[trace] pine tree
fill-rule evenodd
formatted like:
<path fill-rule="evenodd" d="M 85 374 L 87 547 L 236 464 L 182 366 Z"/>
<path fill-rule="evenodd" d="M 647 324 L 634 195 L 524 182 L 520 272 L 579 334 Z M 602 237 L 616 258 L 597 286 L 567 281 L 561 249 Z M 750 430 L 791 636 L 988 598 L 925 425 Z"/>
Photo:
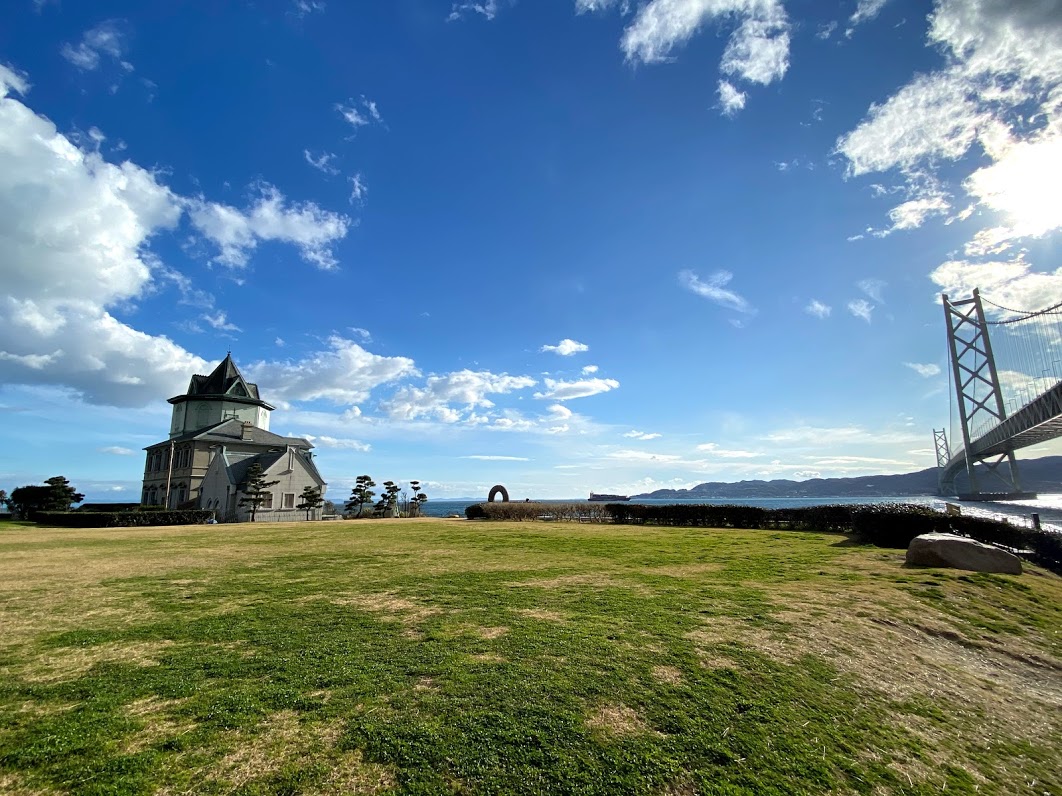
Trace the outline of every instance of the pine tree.
<path fill-rule="evenodd" d="M 352 490 L 351 499 L 344 505 L 347 511 L 353 511 L 356 506 L 358 511 L 357 517 L 361 517 L 363 506 L 371 502 L 376 493 L 370 488 L 377 485 L 368 475 L 359 475 L 356 480 L 356 485 Z"/>
<path fill-rule="evenodd" d="M 255 521 L 257 509 L 262 505 L 270 494 L 269 488 L 277 484 L 280 480 L 266 481 L 261 463 L 255 462 L 248 469 L 245 482 L 240 486 L 246 497 L 239 499 L 239 505 L 249 505 L 251 509 L 251 522 Z"/>
<path fill-rule="evenodd" d="M 301 501 L 297 506 L 298 509 L 302 509 L 306 511 L 306 519 L 309 520 L 311 511 L 316 509 L 324 503 L 320 487 L 305 486 L 300 496 Z"/>
<path fill-rule="evenodd" d="M 67 478 L 59 476 L 47 479 L 44 483 L 50 488 L 43 510 L 50 511 L 69 511 L 72 504 L 79 503 L 84 500 L 84 495 L 76 491 L 70 484 Z"/>
<path fill-rule="evenodd" d="M 385 481 L 383 484 L 385 491 L 381 500 L 385 512 L 390 516 L 394 515 L 398 500 L 398 496 L 401 488 L 392 481 Z"/>
<path fill-rule="evenodd" d="M 411 516 L 419 516 L 421 505 L 429 499 L 426 494 L 421 491 L 420 481 L 415 480 L 410 482 L 410 488 L 413 493 L 410 503 L 411 510 L 410 513 Z"/>

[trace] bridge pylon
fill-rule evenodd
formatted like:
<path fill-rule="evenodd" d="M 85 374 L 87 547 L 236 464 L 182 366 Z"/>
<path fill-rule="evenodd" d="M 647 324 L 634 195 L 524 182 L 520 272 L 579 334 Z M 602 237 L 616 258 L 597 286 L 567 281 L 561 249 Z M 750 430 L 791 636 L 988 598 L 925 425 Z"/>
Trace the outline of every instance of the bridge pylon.
<path fill-rule="evenodd" d="M 979 291 L 975 288 L 971 299 L 951 301 L 946 294 L 942 294 L 946 323 L 950 361 L 959 413 L 969 491 L 958 496 L 970 500 L 1003 499 L 1023 496 L 1017 462 L 1012 449 L 989 455 L 978 455 L 971 445 L 977 429 L 1001 424 L 1007 417 Z M 1000 482 L 1003 489 L 982 489 L 975 466 L 979 463 Z M 943 477 L 945 470 L 941 463 L 941 437 L 946 455 L 945 466 L 950 458 L 945 433 L 934 431 L 938 462 Z M 957 494 L 953 476 L 940 479 L 941 494 Z"/>

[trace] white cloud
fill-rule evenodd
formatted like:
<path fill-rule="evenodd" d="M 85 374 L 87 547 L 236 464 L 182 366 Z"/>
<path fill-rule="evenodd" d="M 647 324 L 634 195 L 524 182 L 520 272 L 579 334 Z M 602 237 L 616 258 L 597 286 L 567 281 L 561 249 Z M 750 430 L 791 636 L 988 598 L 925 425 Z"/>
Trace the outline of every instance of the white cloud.
<path fill-rule="evenodd" d="M 821 478 L 821 472 L 816 470 L 801 470 L 793 472 L 793 478 L 802 480 L 807 479 L 812 479 Z"/>
<path fill-rule="evenodd" d="M 293 13 L 297 16 L 301 18 L 313 13 L 323 12 L 327 5 L 321 0 L 296 0 L 293 4 Z"/>
<path fill-rule="evenodd" d="M 945 215 L 950 210 L 951 206 L 944 195 L 938 194 L 910 200 L 890 209 L 889 214 L 892 225 L 886 233 L 899 230 L 908 230 L 920 227 L 928 216 Z"/>
<path fill-rule="evenodd" d="M 483 0 L 483 2 L 466 2 L 454 3 L 450 14 L 447 19 L 450 21 L 455 21 L 459 19 L 464 15 L 469 13 L 478 14 L 491 21 L 496 16 L 498 8 L 498 4 L 497 0 Z"/>
<path fill-rule="evenodd" d="M 355 404 L 366 400 L 376 387 L 416 374 L 413 360 L 405 357 L 386 357 L 370 353 L 353 341 L 337 336 L 328 339 L 329 349 L 304 355 L 295 360 L 254 362 L 243 369 L 249 379 L 262 385 L 263 391 L 268 393 L 270 401 L 284 402 L 323 399 L 336 404 Z"/>
<path fill-rule="evenodd" d="M 219 311 L 213 314 L 206 313 L 201 316 L 204 321 L 213 328 L 218 331 L 241 331 L 240 327 L 228 321 L 227 316 L 225 312 Z"/>
<path fill-rule="evenodd" d="M 764 441 L 779 444 L 835 449 L 840 446 L 854 444 L 887 444 L 913 442 L 923 442 L 926 435 L 887 430 L 878 432 L 870 431 L 860 426 L 844 426 L 828 427 L 808 425 L 800 425 L 794 427 L 776 430 L 763 436 Z"/>
<path fill-rule="evenodd" d="M 879 304 L 884 304 L 883 291 L 887 284 L 884 280 L 873 278 L 869 278 L 858 281 L 857 285 L 862 292 Z"/>
<path fill-rule="evenodd" d="M 101 453 L 123 456 L 130 456 L 135 455 L 139 452 L 131 449 L 119 446 L 108 446 L 96 449 Z"/>
<path fill-rule="evenodd" d="M 352 450 L 362 452 L 370 452 L 372 449 L 371 445 L 358 440 L 352 439 L 337 438 L 329 436 L 316 436 L 307 434 L 302 436 L 316 446 L 326 448 L 345 450 Z"/>
<path fill-rule="evenodd" d="M 846 304 L 848 310 L 851 314 L 864 320 L 869 324 L 872 319 L 872 313 L 875 307 L 864 299 L 859 299 L 851 301 Z"/>
<path fill-rule="evenodd" d="M 562 401 L 591 396 L 610 391 L 619 387 L 619 382 L 613 379 L 606 379 L 596 378 L 573 381 L 563 381 L 546 378 L 544 384 L 546 389 L 542 392 L 535 393 L 534 397 L 540 399 L 552 399 L 558 401 Z"/>
<path fill-rule="evenodd" d="M 624 437 L 645 441 L 659 438 L 663 435 L 659 433 L 649 433 L 632 430 L 623 434 Z"/>
<path fill-rule="evenodd" d="M 539 352 L 553 352 L 563 356 L 571 356 L 577 353 L 585 352 L 589 350 L 589 346 L 571 339 L 565 338 L 556 345 L 542 345 Z"/>
<path fill-rule="evenodd" d="M 953 299 L 968 297 L 974 288 L 980 288 L 982 294 L 1001 306 L 1017 310 L 1032 311 L 1046 308 L 1062 301 L 1062 267 L 1050 273 L 1034 272 L 1021 254 L 1008 261 L 973 262 L 964 260 L 953 260 L 943 263 L 930 274 L 930 279 Z M 988 316 L 1005 319 L 1012 316 L 986 303 L 984 307 Z"/>
<path fill-rule="evenodd" d="M 526 457 L 495 455 L 465 455 L 458 458 L 486 461 L 519 461 L 523 462 L 530 461 L 530 459 Z"/>
<path fill-rule="evenodd" d="M 353 204 L 362 202 L 367 195 L 368 189 L 361 174 L 358 173 L 347 179 L 351 185 L 351 193 L 348 201 Z"/>
<path fill-rule="evenodd" d="M 734 459 L 742 459 L 757 458 L 764 455 L 758 452 L 736 449 L 724 449 L 719 447 L 717 443 L 705 443 L 697 445 L 696 450 L 701 451 L 708 452 L 713 456 L 721 458 Z"/>
<path fill-rule="evenodd" d="M 315 158 L 310 151 L 304 149 L 304 158 L 309 165 L 325 174 L 336 175 L 340 172 L 336 167 L 332 165 L 337 156 L 333 153 L 325 152 Z"/>
<path fill-rule="evenodd" d="M 621 38 L 621 47 L 628 61 L 635 63 L 655 63 L 669 60 L 673 51 L 687 42 L 711 20 L 733 18 L 741 21 L 729 39 L 720 64 L 722 73 L 754 83 L 767 84 L 781 78 L 787 70 L 790 39 L 790 26 L 781 0 L 650 0 L 640 7 Z M 726 115 L 731 115 L 744 106 L 745 97 L 730 82 L 724 81 L 719 84 L 720 106 Z M 578 0 L 577 9 L 590 10 L 614 4 L 587 0 Z"/>
<path fill-rule="evenodd" d="M 838 141 L 837 150 L 848 159 L 849 175 L 897 170 L 912 183 L 939 173 L 948 161 L 960 161 L 978 145 L 984 158 L 972 157 L 947 171 L 954 174 L 974 203 L 945 222 L 969 219 L 973 207 L 985 208 L 989 227 L 975 232 L 966 249 L 968 256 L 988 256 L 1009 249 L 1017 239 L 1040 236 L 1062 228 L 1062 54 L 1062 18 L 1057 3 L 1032 0 L 938 0 L 930 21 L 926 45 L 943 51 L 947 64 L 933 73 L 917 76 L 881 104 L 871 106 L 864 121 Z M 893 228 L 877 235 L 920 225 L 930 215 L 947 215 L 943 193 L 937 192 L 937 198 L 916 195 L 892 211 Z"/>
<path fill-rule="evenodd" d="M 61 56 L 82 71 L 92 71 L 99 67 L 102 56 L 109 56 L 115 60 L 127 71 L 132 71 L 133 66 L 122 58 L 126 45 L 125 23 L 120 20 L 108 20 L 84 33 L 81 40 L 76 46 L 68 43 L 64 44 L 60 49 Z"/>
<path fill-rule="evenodd" d="M 720 80 L 718 86 L 719 106 L 724 115 L 728 116 L 732 116 L 744 108 L 746 103 L 747 94 L 740 91 L 728 81 L 724 80 Z"/>
<path fill-rule="evenodd" d="M 206 201 L 201 198 L 188 201 L 189 216 L 192 224 L 202 235 L 217 245 L 221 251 L 214 261 L 233 267 L 243 267 L 260 241 L 277 241 L 290 243 L 298 247 L 303 259 L 327 271 L 338 266 L 331 247 L 346 236 L 351 221 L 347 216 L 325 210 L 312 202 L 290 204 L 278 189 L 268 184 L 258 185 L 258 194 L 250 206 L 243 210 L 224 204 Z"/>
<path fill-rule="evenodd" d="M 779 4 L 777 13 L 762 17 L 747 17 L 729 41 L 722 58 L 721 69 L 726 74 L 738 76 L 750 82 L 766 85 L 783 77 L 789 66 L 788 58 L 790 41 L 788 31 L 788 23 Z"/>
<path fill-rule="evenodd" d="M 846 32 L 846 36 L 851 36 L 854 28 L 860 24 L 874 19 L 889 0 L 859 0 L 856 10 L 849 18 L 849 28 Z"/>
<path fill-rule="evenodd" d="M 941 373 L 941 369 L 938 365 L 931 363 L 924 364 L 908 362 L 903 362 L 905 366 L 911 369 L 924 378 L 928 378 L 936 376 Z"/>
<path fill-rule="evenodd" d="M 383 124 L 383 119 L 376 102 L 368 99 L 363 95 L 356 101 L 348 98 L 347 103 L 335 103 L 334 108 L 355 130 L 373 123 Z"/>
<path fill-rule="evenodd" d="M 822 319 L 828 318 L 832 312 L 832 308 L 824 303 L 816 299 L 812 299 L 804 308 L 805 312 L 815 317 Z"/>
<path fill-rule="evenodd" d="M 495 404 L 486 396 L 511 393 L 535 385 L 537 380 L 526 376 L 511 376 L 507 374 L 495 374 L 488 371 L 473 371 L 467 369 L 447 374 L 428 376 L 424 387 L 403 387 L 380 406 L 394 419 L 413 420 L 423 417 L 433 417 L 449 424 L 468 416 L 469 411 L 479 408 L 492 408 Z"/>
<path fill-rule="evenodd" d="M 587 365 L 582 368 L 580 372 L 584 375 L 589 375 L 598 372 L 599 368 L 597 365 Z"/>
<path fill-rule="evenodd" d="M 832 21 L 820 25 L 816 32 L 816 38 L 824 41 L 829 39 L 836 30 L 838 26 L 838 21 Z"/>
<path fill-rule="evenodd" d="M 207 363 L 167 339 L 138 332 L 114 318 L 106 308 L 140 298 L 151 286 L 154 262 L 144 251 L 155 234 L 175 227 L 181 215 L 180 200 L 151 173 L 128 161 L 119 166 L 106 162 L 98 152 L 80 150 L 49 121 L 9 95 L 12 91 L 27 92 L 28 80 L 8 67 L 0 67 L 0 207 L 0 251 L 4 251 L 4 297 L 0 299 L 0 352 L 0 383 L 67 386 L 89 402 L 138 407 L 179 391 L 187 382 L 187 376 Z"/>
<path fill-rule="evenodd" d="M 679 283 L 688 290 L 726 308 L 748 314 L 754 314 L 755 310 L 743 297 L 724 287 L 733 279 L 733 274 L 724 270 L 717 271 L 708 277 L 708 281 L 702 281 L 692 270 L 685 270 L 679 273 Z"/>

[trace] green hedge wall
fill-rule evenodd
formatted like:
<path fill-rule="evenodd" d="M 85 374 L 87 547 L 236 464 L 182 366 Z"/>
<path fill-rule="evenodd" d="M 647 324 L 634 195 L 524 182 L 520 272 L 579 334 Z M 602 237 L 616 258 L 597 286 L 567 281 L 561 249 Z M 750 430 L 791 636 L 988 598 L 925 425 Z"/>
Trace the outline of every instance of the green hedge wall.
<path fill-rule="evenodd" d="M 62 527 L 80 528 L 99 527 L 129 527 L 203 524 L 214 515 L 214 511 L 198 510 L 173 510 L 175 511 L 123 512 L 39 512 L 35 520 L 40 524 Z"/>
<path fill-rule="evenodd" d="M 970 516 L 950 516 L 925 506 L 905 504 L 870 504 L 830 505 L 795 508 L 773 509 L 737 505 L 679 504 L 650 505 L 627 503 L 596 504 L 592 503 L 479 503 L 465 509 L 468 519 L 513 520 L 610 521 L 617 524 L 694 527 L 813 531 L 831 533 L 848 533 L 858 540 L 881 547 L 906 549 L 915 536 L 933 532 L 952 533 L 1007 548 L 1056 573 L 1062 574 L 1062 534 L 1023 528 L 996 520 Z"/>

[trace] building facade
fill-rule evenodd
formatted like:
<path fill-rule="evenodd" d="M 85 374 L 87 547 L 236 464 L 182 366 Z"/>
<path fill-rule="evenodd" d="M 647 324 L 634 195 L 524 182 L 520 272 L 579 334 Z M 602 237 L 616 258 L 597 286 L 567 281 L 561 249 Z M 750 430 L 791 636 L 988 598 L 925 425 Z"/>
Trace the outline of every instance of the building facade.
<path fill-rule="evenodd" d="M 218 521 L 239 521 L 247 518 L 250 511 L 238 504 L 248 468 L 258 461 L 269 479 L 279 481 L 266 503 L 259 507 L 256 519 L 289 520 L 306 519 L 306 512 L 295 509 L 305 486 L 318 487 L 323 496 L 326 486 L 313 460 L 312 446 L 306 439 L 276 435 L 268 430 L 271 406 L 260 398 L 257 385 L 245 381 L 229 354 L 209 376 L 192 375 L 187 393 L 168 399 L 173 407 L 169 439 L 144 448 L 146 455 L 141 504 L 179 508 L 199 508 L 215 510 Z"/>

